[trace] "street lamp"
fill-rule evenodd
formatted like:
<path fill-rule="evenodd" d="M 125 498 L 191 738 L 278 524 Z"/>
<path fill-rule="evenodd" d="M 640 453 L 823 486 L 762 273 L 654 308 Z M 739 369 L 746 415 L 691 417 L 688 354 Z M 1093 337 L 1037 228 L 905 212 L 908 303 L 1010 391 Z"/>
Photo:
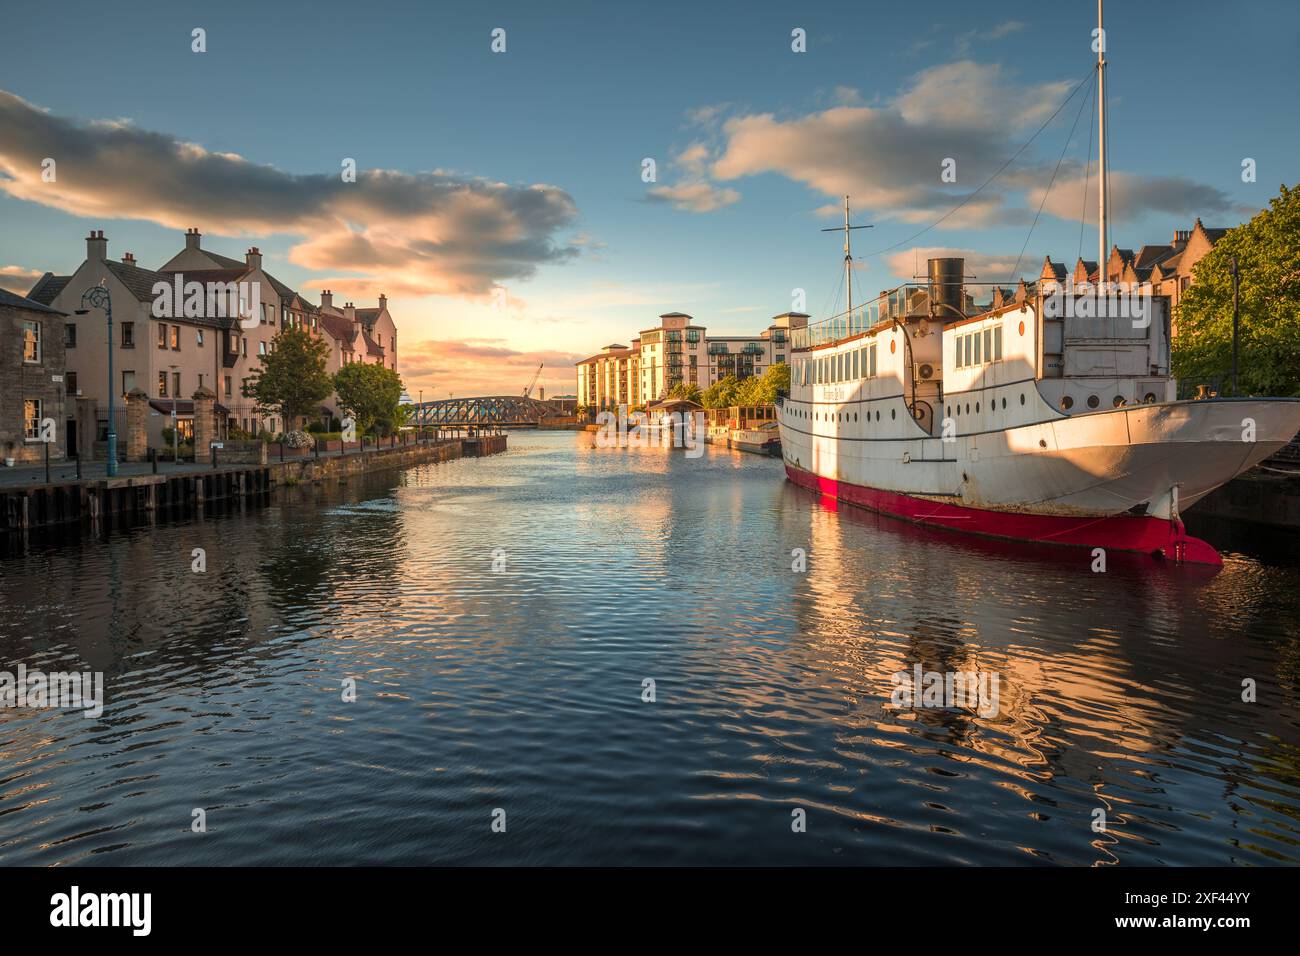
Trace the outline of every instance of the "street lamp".
<path fill-rule="evenodd" d="M 117 438 L 115 420 L 113 354 L 113 327 L 110 292 L 102 283 L 86 290 L 81 298 L 83 308 L 74 311 L 79 315 L 87 314 L 90 308 L 102 308 L 106 313 L 108 336 L 108 422 L 106 475 L 111 478 L 117 476 Z"/>
<path fill-rule="evenodd" d="M 173 465 L 179 465 L 179 427 L 177 409 L 177 393 L 179 389 L 176 371 L 180 367 L 174 363 L 168 366 L 172 371 L 172 406 L 171 421 L 173 433 Z"/>

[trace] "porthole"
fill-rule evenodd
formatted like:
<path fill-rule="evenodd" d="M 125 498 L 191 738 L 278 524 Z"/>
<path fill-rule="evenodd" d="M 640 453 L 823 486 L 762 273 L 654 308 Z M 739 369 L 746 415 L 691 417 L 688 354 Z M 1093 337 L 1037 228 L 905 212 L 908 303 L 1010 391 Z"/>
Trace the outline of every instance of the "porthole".
<path fill-rule="evenodd" d="M 1025 395 L 1026 394 L 1022 393 L 1020 395 L 1020 403 L 1022 406 L 1025 405 L 1026 400 Z"/>
<path fill-rule="evenodd" d="M 1156 395 L 1154 393 L 1148 392 L 1144 397 L 1143 401 L 1148 404 L 1155 403 L 1156 399 Z"/>
<path fill-rule="evenodd" d="M 978 413 L 980 412 L 980 403 L 977 401 L 975 405 L 975 412 Z"/>
<path fill-rule="evenodd" d="M 969 415 L 971 411 L 971 407 L 969 403 L 967 403 L 965 409 L 967 414 Z"/>
<path fill-rule="evenodd" d="M 896 419 L 896 409 L 891 409 L 891 419 Z"/>
<path fill-rule="evenodd" d="M 952 411 L 951 406 L 947 406 L 946 409 L 946 416 L 948 417 L 952 417 Z"/>
<path fill-rule="evenodd" d="M 1123 397 L 1118 395 L 1113 398 L 1112 405 L 1114 408 L 1118 408 L 1122 407 L 1126 405 L 1126 399 Z"/>
<path fill-rule="evenodd" d="M 896 350 L 896 341 L 891 340 L 890 345 L 890 351 L 892 355 Z"/>
<path fill-rule="evenodd" d="M 1019 334 L 1023 337 L 1025 330 L 1025 324 L 1022 320 L 1019 323 Z"/>
<path fill-rule="evenodd" d="M 858 421 L 858 414 L 856 411 L 854 414 L 854 422 L 857 423 Z"/>
<path fill-rule="evenodd" d="M 880 422 L 880 412 L 878 409 L 875 414 L 876 420 Z"/>
<path fill-rule="evenodd" d="M 1006 399 L 1004 396 L 1001 400 L 1001 406 L 1004 410 L 1005 409 L 1007 405 Z"/>
<path fill-rule="evenodd" d="M 1066 395 L 1061 398 L 1060 405 L 1061 409 L 1067 411 L 1073 407 L 1074 401 L 1072 397 L 1068 395 Z"/>
<path fill-rule="evenodd" d="M 957 417 L 961 417 L 961 405 L 959 404 L 956 408 L 956 413 Z"/>
<path fill-rule="evenodd" d="M 1098 396 L 1094 395 L 1090 395 L 1087 400 L 1088 407 L 1092 409 L 1096 409 L 1099 405 L 1099 400 Z"/>

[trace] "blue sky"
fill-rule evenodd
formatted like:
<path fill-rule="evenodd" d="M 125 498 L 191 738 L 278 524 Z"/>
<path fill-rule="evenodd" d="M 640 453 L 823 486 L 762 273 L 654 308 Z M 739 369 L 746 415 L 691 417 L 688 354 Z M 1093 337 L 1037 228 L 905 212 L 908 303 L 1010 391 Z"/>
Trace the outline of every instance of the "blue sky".
<path fill-rule="evenodd" d="M 1089 71 L 1095 6 L 1089 3 L 770 4 L 341 4 L 26 4 L 6 10 L 0 89 L 72 126 L 103 120 L 242 159 L 208 189 L 201 169 L 171 181 L 166 148 L 141 144 L 137 176 L 62 129 L 37 132 L 21 109 L 0 147 L 0 266 L 18 286 L 29 272 L 68 271 L 80 262 L 88 229 L 104 228 L 114 257 L 129 250 L 145 265 L 159 265 L 179 247 L 184 224 L 201 227 L 207 245 L 234 256 L 256 243 L 280 278 L 313 294 L 323 284 L 360 302 L 386 290 L 400 330 L 407 386 L 454 392 L 519 390 L 540 360 L 549 394 L 572 391 L 571 360 L 651 325 L 658 313 L 681 309 L 716 332 L 746 333 L 791 307 L 791 289 L 803 288 L 814 315 L 839 302 L 839 239 L 821 232 L 838 191 L 853 191 L 857 221 L 876 225 L 855 235 L 855 251 L 864 255 L 900 243 L 948 210 L 1016 150 Z M 1283 1 L 1227 6 L 1192 1 L 1162 14 L 1148 5 L 1114 4 L 1107 14 L 1112 165 L 1119 245 L 1164 241 L 1200 213 L 1208 225 L 1235 225 L 1299 175 L 1300 13 Z M 955 219 L 857 267 L 858 294 L 879 292 L 910 270 L 914 247 L 968 250 L 980 279 L 1008 280 L 1087 85 L 1010 170 Z M 1034 274 L 1045 252 L 1073 263 L 1080 244 L 1078 173 L 1095 119 L 1085 110 L 1018 272 Z M 343 156 L 371 170 L 438 176 L 404 211 L 401 199 L 362 191 L 319 212 L 322 183 L 337 176 Z M 60 190 L 8 187 L 28 173 L 22 138 L 80 146 L 59 159 Z M 260 166 L 282 176 L 251 190 L 240 176 Z M 469 198 L 449 212 L 442 189 L 463 183 Z M 957 159 L 957 183 L 940 183 L 940 162 Z M 490 30 L 506 29 L 506 53 L 490 52 Z M 207 53 L 190 51 L 194 27 L 207 30 Z M 807 32 L 807 53 L 791 52 L 791 29 Z M 1245 156 L 1257 161 L 1258 182 L 1240 181 Z M 644 157 L 657 160 L 657 183 L 640 179 Z M 1082 239 L 1085 258 L 1096 256 L 1091 226 Z M 505 308 L 492 308 L 493 286 L 506 289 Z M 420 231 L 439 232 L 432 249 Z"/>

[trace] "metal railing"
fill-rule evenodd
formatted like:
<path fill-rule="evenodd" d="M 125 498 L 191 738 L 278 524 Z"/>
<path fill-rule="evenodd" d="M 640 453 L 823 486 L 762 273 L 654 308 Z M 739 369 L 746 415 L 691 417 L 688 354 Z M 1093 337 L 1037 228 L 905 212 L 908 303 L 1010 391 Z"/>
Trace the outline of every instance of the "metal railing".
<path fill-rule="evenodd" d="M 882 293 L 871 301 L 804 328 L 790 330 L 791 348 L 803 349 L 853 336 L 867 331 L 884 321 L 912 314 L 929 313 L 929 293 L 927 284 L 908 283 Z"/>

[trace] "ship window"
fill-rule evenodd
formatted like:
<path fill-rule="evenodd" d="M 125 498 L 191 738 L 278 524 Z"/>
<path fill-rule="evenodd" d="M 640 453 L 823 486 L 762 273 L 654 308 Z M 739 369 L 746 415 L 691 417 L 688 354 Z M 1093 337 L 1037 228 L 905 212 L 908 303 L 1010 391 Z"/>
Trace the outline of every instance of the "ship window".
<path fill-rule="evenodd" d="M 1025 403 L 1025 394 L 1021 392 L 1020 397 L 1020 404 L 1023 406 Z"/>
<path fill-rule="evenodd" d="M 859 373 L 860 363 L 860 350 L 854 350 L 851 354 L 852 363 L 851 378 L 856 380 L 860 377 Z"/>
<path fill-rule="evenodd" d="M 1003 409 L 1005 409 L 1007 404 L 1006 399 L 1004 396 L 1001 400 L 1001 405 Z"/>
<path fill-rule="evenodd" d="M 1096 409 L 1099 405 L 1099 400 L 1098 396 L 1094 395 L 1090 395 L 1087 400 L 1087 404 L 1089 408 Z"/>
<path fill-rule="evenodd" d="M 1113 400 L 1113 407 L 1118 408 L 1123 406 L 1127 403 L 1124 397 L 1116 395 Z"/>
<path fill-rule="evenodd" d="M 951 406 L 947 406 L 946 408 L 946 412 L 945 413 L 947 417 L 951 417 L 952 413 Z"/>
<path fill-rule="evenodd" d="M 858 414 L 856 411 L 854 414 L 854 422 L 857 423 L 858 419 Z"/>
<path fill-rule="evenodd" d="M 968 366 L 972 365 L 973 346 L 970 335 L 963 337 L 964 348 L 963 346 L 964 365 Z"/>
<path fill-rule="evenodd" d="M 994 357 L 992 347 L 992 342 L 993 332 L 991 328 L 986 328 L 983 332 L 983 340 L 985 361 L 992 361 Z"/>
<path fill-rule="evenodd" d="M 973 341 L 972 350 L 973 348 L 973 364 L 981 364 L 982 360 L 982 352 L 981 348 L 982 336 L 977 331 L 971 338 Z"/>
<path fill-rule="evenodd" d="M 977 401 L 975 405 L 975 409 L 976 413 L 980 413 L 980 403 Z"/>
<path fill-rule="evenodd" d="M 891 419 L 896 419 L 896 409 L 891 409 Z"/>
<path fill-rule="evenodd" d="M 873 344 L 870 348 L 870 368 L 869 373 L 872 378 L 877 374 L 876 346 Z"/>
<path fill-rule="evenodd" d="M 880 413 L 878 409 L 875 414 L 876 420 L 879 421 L 880 419 Z"/>
<path fill-rule="evenodd" d="M 1068 395 L 1062 397 L 1060 405 L 1062 409 L 1067 411 L 1073 407 L 1074 401 L 1072 397 Z"/>
<path fill-rule="evenodd" d="M 1146 403 L 1154 403 L 1156 400 L 1156 396 L 1153 392 L 1148 392 L 1144 397 L 1143 401 Z"/>
<path fill-rule="evenodd" d="M 993 335 L 993 356 L 994 360 L 1002 360 L 1002 329 L 1000 325 L 992 329 Z"/>

